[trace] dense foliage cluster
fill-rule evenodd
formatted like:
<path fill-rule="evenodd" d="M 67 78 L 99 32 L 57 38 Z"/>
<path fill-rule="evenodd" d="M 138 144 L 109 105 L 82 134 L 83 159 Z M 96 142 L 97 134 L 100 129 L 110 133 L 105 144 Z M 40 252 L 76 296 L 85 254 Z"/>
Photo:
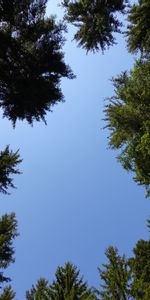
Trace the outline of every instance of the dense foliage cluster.
<path fill-rule="evenodd" d="M 0 107 L 3 111 L 3 116 L 8 118 L 14 125 L 18 119 L 25 120 L 32 124 L 34 120 L 45 120 L 46 113 L 52 109 L 53 105 L 63 100 L 60 83 L 62 77 L 73 78 L 74 76 L 69 66 L 65 64 L 62 49 L 64 42 L 63 33 L 66 29 L 62 22 L 57 24 L 53 16 L 49 17 L 45 16 L 47 0 L 0 0 L 0 40 L 1 44 L 0 51 Z M 147 195 L 150 195 L 150 0 L 140 0 L 135 4 L 131 5 L 128 15 L 129 24 L 126 33 L 129 52 L 133 53 L 140 52 L 140 59 L 136 61 L 134 68 L 129 72 L 124 72 L 113 80 L 115 95 L 109 99 L 109 103 L 105 108 L 107 127 L 110 131 L 109 144 L 111 148 L 121 150 L 118 159 L 126 170 L 134 172 L 134 178 L 137 183 L 146 186 Z M 103 264 L 99 271 L 101 282 L 100 290 L 89 288 L 87 283 L 83 280 L 77 267 L 68 262 L 64 267 L 60 267 L 56 270 L 55 279 L 51 285 L 46 279 L 42 278 L 26 294 L 26 300 L 127 300 L 131 299 L 144 300 L 150 300 L 150 240 L 139 240 L 133 250 L 133 257 L 127 259 L 124 255 L 119 255 L 117 248 L 109 247 L 106 251 L 107 263 Z M 104 50 L 116 42 L 114 34 L 121 31 L 122 22 L 118 18 L 118 13 L 124 14 L 128 5 L 128 0 L 97 0 L 93 1 L 85 0 L 62 0 L 61 4 L 65 11 L 64 20 L 75 25 L 78 29 L 74 37 L 80 46 L 89 51 Z M 0 300 L 12 300 L 16 297 L 11 286 L 4 286 L 11 278 L 4 276 L 4 271 L 14 260 L 14 252 L 13 241 L 17 234 L 17 223 L 15 214 L 3 215 L 0 220 L 0 285 L 1 291 Z M 9 187 L 14 187 L 12 176 L 21 172 L 16 168 L 21 161 L 19 153 L 10 151 L 8 145 L 0 154 L 0 192 L 7 194 Z M 150 229 L 150 219 L 147 225 Z"/>
<path fill-rule="evenodd" d="M 137 4 L 135 4 L 132 6 L 128 16 L 129 26 L 127 33 L 128 39 L 128 47 L 129 51 L 134 53 L 140 50 L 142 54 L 150 56 L 150 1 L 148 0 L 139 0 Z"/>
<path fill-rule="evenodd" d="M 9 146 L 7 146 L 4 150 L 0 152 L 0 192 L 7 194 L 8 193 L 7 191 L 9 187 L 15 188 L 14 187 L 13 180 L 14 179 L 10 176 L 16 174 L 20 174 L 20 172 L 17 168 L 18 164 L 21 163 L 20 155 L 19 155 L 18 151 L 14 152 L 11 150 L 9 150 Z"/>
<path fill-rule="evenodd" d="M 128 263 L 124 255 L 120 256 L 118 253 L 118 249 L 111 246 L 106 250 L 106 256 L 108 260 L 108 264 L 103 264 L 103 268 L 99 270 L 100 277 L 103 283 L 101 286 L 103 288 L 97 293 L 100 295 L 100 299 L 109 299 L 120 300 L 124 300 L 128 299 L 129 295 L 129 282 L 131 279 L 131 271 L 128 265 Z"/>
<path fill-rule="evenodd" d="M 74 37 L 78 44 L 84 48 L 88 51 L 92 50 L 93 51 L 101 49 L 103 51 L 111 45 L 115 44 L 115 40 L 114 33 L 121 32 L 121 28 L 122 24 L 119 20 L 117 16 L 117 12 L 124 13 L 126 7 L 127 1 L 123 0 L 107 0 L 109 1 L 101 0 L 92 1 L 90 0 L 79 0 L 75 1 L 69 0 L 63 0 L 62 5 L 65 9 L 65 14 L 64 19 L 68 22 L 74 24 L 78 29 Z"/>
<path fill-rule="evenodd" d="M 103 268 L 99 270 L 101 279 L 103 283 L 101 286 L 101 290 L 97 292 L 101 300 L 127 300 L 131 299 L 131 300 L 135 299 L 140 300 L 140 299 L 145 300 L 150 300 L 150 241 L 139 240 L 136 245 L 133 251 L 134 255 L 132 258 L 127 259 L 123 254 L 123 256 L 119 256 L 117 248 L 109 247 L 106 252 L 106 255 L 108 262 L 107 264 L 103 264 Z"/>
<path fill-rule="evenodd" d="M 12 289 L 11 286 L 8 286 L 4 288 L 2 294 L 0 296 L 0 300 L 13 300 L 15 296 L 15 294 Z"/>
<path fill-rule="evenodd" d="M 64 41 L 62 34 L 64 30 L 64 26 L 61 24 L 56 24 L 54 17 L 45 18 L 46 1 L 36 0 L 2 0 L 0 3 L 0 41 L 1 45 L 0 50 L 0 67 L 1 71 L 0 76 L 0 106 L 3 110 L 3 116 L 9 118 L 13 123 L 15 125 L 17 119 L 26 120 L 31 124 L 35 120 L 45 120 L 44 117 L 47 111 L 52 110 L 52 106 L 56 103 L 63 100 L 63 96 L 60 87 L 60 79 L 63 77 L 73 78 L 73 75 L 69 67 L 65 64 L 62 49 Z"/>
<path fill-rule="evenodd" d="M 121 153 L 118 157 L 123 166 L 127 170 L 132 170 L 135 174 L 135 180 L 140 184 L 145 185 L 148 192 L 150 191 L 150 60 L 143 61 L 137 61 L 134 68 L 129 75 L 125 72 L 113 80 L 113 82 L 115 89 L 115 96 L 111 98 L 109 103 L 106 108 L 106 119 L 108 123 L 107 127 L 110 129 L 109 144 L 112 149 L 121 149 Z"/>
<path fill-rule="evenodd" d="M 14 238 L 18 235 L 17 230 L 17 223 L 16 218 L 14 213 L 9 214 L 11 215 L 6 214 L 1 217 L 0 222 L 0 271 L 0 286 L 1 284 L 1 283 L 6 282 L 10 280 L 10 278 L 4 276 L 3 271 L 5 269 L 13 262 L 14 262 L 14 253 L 13 242 Z"/>
<path fill-rule="evenodd" d="M 134 258 L 131 259 L 131 265 L 133 273 L 133 281 L 131 291 L 135 298 L 136 299 L 141 299 L 146 300 L 150 299 L 150 240 L 147 241 L 143 240 L 139 240 L 136 245 L 136 246 L 133 251 L 134 253 Z"/>

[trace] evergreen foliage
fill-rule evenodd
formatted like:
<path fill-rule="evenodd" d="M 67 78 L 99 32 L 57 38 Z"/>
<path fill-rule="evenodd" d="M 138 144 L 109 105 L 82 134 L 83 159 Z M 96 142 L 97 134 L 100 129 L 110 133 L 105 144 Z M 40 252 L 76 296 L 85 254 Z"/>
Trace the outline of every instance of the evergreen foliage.
<path fill-rule="evenodd" d="M 149 57 L 150 53 L 150 1 L 148 0 L 138 0 L 138 3 L 132 6 L 128 16 L 129 24 L 127 35 L 128 37 L 128 48 L 130 52 L 135 53 L 139 50 L 143 54 L 147 56 L 148 55 Z"/>
<path fill-rule="evenodd" d="M 17 119 L 23 120 L 26 119 L 31 125 L 34 120 L 45 120 L 46 111 L 51 111 L 54 104 L 63 101 L 63 97 L 60 86 L 60 81 L 62 77 L 73 78 L 73 75 L 70 69 L 64 62 L 64 55 L 62 51 L 62 47 L 64 43 L 63 33 L 65 28 L 61 23 L 56 24 L 54 17 L 45 18 L 45 12 L 47 0 L 0 0 L 0 40 L 1 44 L 0 51 L 0 67 L 1 71 L 0 76 L 0 106 L 3 110 L 3 116 L 8 118 L 15 125 Z"/>
<path fill-rule="evenodd" d="M 7 194 L 9 193 L 7 191 L 9 187 L 13 188 L 15 187 L 13 183 L 13 178 L 11 178 L 11 175 L 18 174 L 20 174 L 20 172 L 17 168 L 17 165 L 22 161 L 18 152 L 19 151 L 14 152 L 8 148 L 10 147 L 8 146 L 6 146 L 6 148 L 4 150 L 0 152 L 0 192 Z"/>
<path fill-rule="evenodd" d="M 150 299 L 150 240 L 147 241 L 143 240 L 139 240 L 136 245 L 133 251 L 134 253 L 134 257 L 135 258 L 131 259 L 131 263 L 133 274 L 133 280 L 131 292 L 135 299 L 139 299 L 146 300 Z"/>
<path fill-rule="evenodd" d="M 88 51 L 96 51 L 100 49 L 103 51 L 107 48 L 115 43 L 115 38 L 114 33 L 119 32 L 120 34 L 122 24 L 117 17 L 117 13 L 125 13 L 125 9 L 127 4 L 127 0 L 97 0 L 93 1 L 89 0 L 79 0 L 75 1 L 71 0 L 63 0 L 62 5 L 65 9 L 65 14 L 64 19 L 68 22 L 74 24 L 78 29 L 74 37 L 74 38 L 78 43 L 78 45 L 84 48 Z"/>
<path fill-rule="evenodd" d="M 87 283 L 82 280 L 84 279 L 80 277 L 80 272 L 77 268 L 77 267 L 68 262 L 67 262 L 64 267 L 58 267 L 55 274 L 56 278 L 52 284 L 50 286 L 48 283 L 45 279 L 40 279 L 35 287 L 33 285 L 31 290 L 26 292 L 26 299 L 29 300 L 83 300 L 94 300 L 96 299 L 93 292 L 88 288 Z"/>
<path fill-rule="evenodd" d="M 7 286 L 9 287 L 5 287 L 1 295 L 0 296 L 0 300 L 13 300 L 15 296 L 15 294 L 12 289 L 11 286 Z"/>
<path fill-rule="evenodd" d="M 119 256 L 117 248 L 109 247 L 106 252 L 106 255 L 108 262 L 107 264 L 103 264 L 103 268 L 99 269 L 100 277 L 103 283 L 101 285 L 102 289 L 97 292 L 101 300 L 149 300 L 150 298 L 150 239 L 146 240 L 139 240 L 135 246 L 133 250 L 133 257 L 126 259 L 124 255 L 123 256 Z"/>
<path fill-rule="evenodd" d="M 106 115 L 107 126 L 110 131 L 109 144 L 112 149 L 120 149 L 121 153 L 118 158 L 124 168 L 129 171 L 133 171 L 135 174 L 134 178 L 137 183 L 145 186 L 147 191 L 147 195 L 150 195 L 150 61 L 146 60 L 147 61 L 137 61 L 134 68 L 129 75 L 125 72 L 113 80 L 113 82 L 115 89 L 115 96 L 109 99 L 109 103 L 106 107 L 105 111 Z"/>
<path fill-rule="evenodd" d="M 26 292 L 26 299 L 29 300 L 48 300 L 52 299 L 50 297 L 49 286 L 48 281 L 43 278 L 42 278 L 37 282 L 36 286 L 33 285 L 31 289 L 31 290 Z"/>
<path fill-rule="evenodd" d="M 98 294 L 101 296 L 100 299 L 109 300 L 107 299 L 114 300 L 125 300 L 129 299 L 130 293 L 129 284 L 131 277 L 131 271 L 128 265 L 128 262 L 124 255 L 121 257 L 118 253 L 118 249 L 111 246 L 106 250 L 106 256 L 108 260 L 108 264 L 103 264 L 103 269 L 99 269 L 99 271 L 100 277 L 104 284 L 102 284 L 102 289 Z"/>
<path fill-rule="evenodd" d="M 9 214 L 11 215 L 6 214 L 1 217 L 0 222 L 0 271 L 0 284 L 4 282 L 6 282 L 10 280 L 10 278 L 4 276 L 3 271 L 5 269 L 12 263 L 14 262 L 14 253 L 13 242 L 14 238 L 18 235 L 17 230 L 17 223 L 16 218 L 14 213 Z"/>
<path fill-rule="evenodd" d="M 86 282 L 84 282 L 82 277 L 80 277 L 80 272 L 77 268 L 77 267 L 68 262 L 67 262 L 64 267 L 58 267 L 56 274 L 55 273 L 56 278 L 53 283 L 50 287 L 51 299 L 54 300 L 75 300 L 79 299 L 83 300 L 85 299 L 90 300 L 92 296 L 92 294 L 90 290 L 89 290 Z"/>

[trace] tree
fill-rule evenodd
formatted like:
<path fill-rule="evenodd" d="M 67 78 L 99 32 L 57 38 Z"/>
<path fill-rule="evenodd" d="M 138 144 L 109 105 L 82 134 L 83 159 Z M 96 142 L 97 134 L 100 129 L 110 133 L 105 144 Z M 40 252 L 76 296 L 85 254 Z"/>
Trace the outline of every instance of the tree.
<path fill-rule="evenodd" d="M 98 294 L 102 297 L 99 299 L 110 300 L 125 300 L 130 299 L 130 287 L 131 271 L 129 267 L 127 259 L 123 256 L 118 255 L 118 249 L 111 246 L 106 250 L 106 256 L 108 260 L 108 264 L 103 264 L 103 269 L 99 269 L 100 278 L 105 283 L 101 285 L 102 289 Z"/>
<path fill-rule="evenodd" d="M 12 289 L 11 286 L 7 286 L 9 287 L 5 287 L 1 295 L 0 296 L 0 300 L 13 300 L 15 296 L 15 294 Z"/>
<path fill-rule="evenodd" d="M 46 111 L 51 111 L 54 104 L 63 101 L 63 97 L 60 86 L 60 81 L 62 77 L 73 78 L 73 74 L 68 66 L 64 63 L 64 55 L 62 51 L 62 47 L 64 43 L 64 39 L 62 35 L 66 28 L 61 23 L 56 24 L 54 17 L 46 18 L 45 16 L 45 12 L 47 0 L 0 0 L 0 39 L 1 43 L 0 52 L 0 67 L 1 71 L 0 76 L 0 106 L 3 110 L 3 116 L 6 117 L 12 121 L 13 125 L 15 125 L 17 119 L 23 120 L 26 119 L 31 125 L 34 120 L 45 120 Z"/>
<path fill-rule="evenodd" d="M 127 34 L 128 38 L 128 48 L 130 52 L 135 53 L 140 50 L 141 53 L 145 55 L 149 55 L 150 53 L 150 1 L 148 0 L 138 0 L 138 3 L 133 5 L 130 10 L 128 17 L 129 23 Z"/>
<path fill-rule="evenodd" d="M 92 293 L 88 287 L 86 282 L 84 282 L 82 277 L 80 277 L 80 272 L 77 268 L 77 267 L 68 262 L 67 262 L 64 267 L 58 267 L 58 268 L 55 275 L 56 279 L 50 287 L 51 299 L 54 300 L 70 300 L 85 299 L 90 300 L 92 296 Z"/>
<path fill-rule="evenodd" d="M 78 43 L 78 45 L 83 47 L 88 51 L 92 50 L 93 51 L 101 49 L 103 53 L 103 51 L 111 45 L 115 44 L 115 40 L 114 33 L 119 32 L 120 34 L 122 24 L 119 20 L 116 14 L 119 12 L 124 14 L 127 2 L 126 0 L 98 0 L 94 1 L 88 0 L 79 0 L 75 1 L 69 0 L 63 0 L 62 5 L 65 9 L 65 14 L 64 19 L 68 22 L 74 24 L 78 29 L 74 37 L 74 38 Z"/>
<path fill-rule="evenodd" d="M 93 292 L 88 288 L 87 283 L 83 281 L 83 277 L 82 279 L 79 274 L 80 272 L 75 266 L 68 262 L 67 262 L 64 267 L 58 267 L 55 274 L 56 278 L 52 284 L 50 286 L 48 283 L 45 279 L 40 279 L 35 287 L 33 285 L 31 290 L 26 292 L 26 299 L 29 300 L 94 300 L 96 299 Z"/>
<path fill-rule="evenodd" d="M 150 100 L 150 61 L 146 60 L 142 61 L 141 60 L 136 62 L 134 69 L 130 72 L 129 76 L 126 71 L 113 80 L 115 91 L 115 96 L 109 99 L 109 103 L 105 109 L 107 127 L 110 131 L 109 144 L 112 149 L 120 149 L 121 152 L 118 158 L 124 168 L 128 171 L 133 171 L 135 175 L 134 179 L 137 183 L 145 186 L 147 191 L 147 195 L 150 195 Z"/>
<path fill-rule="evenodd" d="M 17 165 L 22 161 L 18 152 L 19 151 L 14 152 L 11 150 L 9 150 L 9 146 L 7 146 L 4 150 L 0 152 L 0 192 L 7 194 L 9 193 L 7 191 L 9 187 L 15 188 L 13 187 L 15 187 L 13 183 L 13 178 L 10 177 L 12 173 L 12 175 L 16 174 L 20 174 L 20 172 L 17 168 Z"/>
<path fill-rule="evenodd" d="M 49 285 L 48 281 L 43 278 L 42 278 L 37 282 L 36 286 L 33 285 L 30 291 L 27 291 L 26 295 L 26 299 L 29 300 L 50 300 Z"/>
<path fill-rule="evenodd" d="M 133 276 L 133 280 L 131 292 L 135 299 L 141 299 L 146 300 L 150 299 L 150 240 L 147 241 L 143 240 L 139 240 L 136 245 L 133 251 L 134 255 L 134 256 L 130 261 L 130 263 L 132 268 Z"/>
<path fill-rule="evenodd" d="M 11 281 L 9 277 L 5 277 L 3 273 L 3 270 L 7 268 L 10 264 L 14 262 L 14 253 L 13 242 L 14 238 L 18 235 L 17 230 L 17 223 L 16 218 L 14 213 L 9 214 L 11 215 L 6 214 L 1 217 L 0 222 L 0 271 L 0 285 L 5 282 Z"/>

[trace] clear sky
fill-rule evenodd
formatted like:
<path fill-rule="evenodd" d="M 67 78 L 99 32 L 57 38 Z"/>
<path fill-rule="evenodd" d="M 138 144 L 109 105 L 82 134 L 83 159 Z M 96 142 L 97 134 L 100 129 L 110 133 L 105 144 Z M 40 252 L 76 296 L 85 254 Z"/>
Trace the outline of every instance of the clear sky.
<path fill-rule="evenodd" d="M 14 151 L 19 148 L 23 161 L 21 165 L 22 175 L 14 177 L 17 188 L 10 196 L 1 195 L 1 214 L 14 211 L 17 217 L 20 235 L 15 242 L 16 261 L 6 274 L 11 275 L 13 279 L 12 285 L 17 294 L 17 299 L 25 300 L 25 291 L 41 277 L 46 277 L 51 283 L 58 265 L 62 265 L 68 260 L 77 265 L 88 282 L 90 286 L 99 286 L 100 282 L 97 269 L 105 260 L 104 251 L 110 245 L 117 246 L 121 254 L 131 255 L 133 246 L 138 239 L 148 237 L 146 225 L 146 220 L 149 216 L 150 202 L 145 197 L 145 191 L 132 180 L 132 174 L 126 173 L 115 159 L 116 152 L 108 149 L 107 142 L 108 131 L 101 129 L 105 126 L 103 112 L 105 103 L 104 98 L 113 95 L 113 89 L 110 79 L 124 70 L 129 69 L 133 66 L 135 58 L 128 54 L 123 38 L 119 37 L 119 43 L 104 54 L 99 53 L 86 55 L 85 51 L 77 47 L 76 43 L 72 41 L 72 28 L 67 35 L 67 42 L 64 48 L 65 54 L 65 60 L 72 68 L 77 77 L 73 80 L 62 80 L 62 88 L 66 102 L 55 106 L 52 113 L 47 114 L 47 127 L 42 122 L 34 124 L 33 128 L 25 122 L 18 122 L 14 131 L 10 122 L 6 119 L 1 119 L 1 149 L 8 143 Z M 61 16 L 61 11 L 56 5 L 58 1 L 51 1 L 48 6 L 47 13 L 55 13 Z"/>

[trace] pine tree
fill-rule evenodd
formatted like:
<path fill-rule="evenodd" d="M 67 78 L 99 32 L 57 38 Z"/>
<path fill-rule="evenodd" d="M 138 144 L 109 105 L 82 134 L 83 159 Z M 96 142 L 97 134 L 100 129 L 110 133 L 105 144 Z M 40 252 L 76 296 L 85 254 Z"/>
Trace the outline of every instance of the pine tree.
<path fill-rule="evenodd" d="M 116 39 L 115 38 L 114 33 L 119 32 L 120 34 L 121 30 L 122 24 L 119 20 L 116 14 L 119 13 L 124 14 L 126 6 L 128 1 L 124 0 L 98 0 L 94 1 L 88 0 L 79 0 L 75 1 L 69 0 L 63 0 L 62 5 L 65 9 L 65 14 L 64 18 L 67 22 L 71 23 L 77 27 L 77 31 L 74 38 L 78 43 L 78 45 L 84 48 L 88 51 L 96 51 L 100 49 L 103 51 L 107 48 L 116 43 Z"/>
<path fill-rule="evenodd" d="M 36 286 L 33 285 L 31 289 L 31 290 L 26 292 L 26 299 L 29 300 L 50 300 L 51 298 L 50 299 L 49 285 L 48 281 L 43 278 L 42 278 L 37 282 Z"/>
<path fill-rule="evenodd" d="M 20 174 L 20 172 L 17 168 L 18 164 L 21 163 L 22 159 L 21 161 L 19 153 L 18 151 L 14 152 L 8 148 L 10 147 L 8 145 L 4 150 L 0 152 L 0 192 L 7 194 L 8 194 L 8 189 L 9 187 L 13 188 L 15 187 L 13 183 L 13 178 L 11 178 L 11 175 L 18 174 Z"/>
<path fill-rule="evenodd" d="M 150 1 L 148 0 L 138 0 L 138 3 L 134 4 L 131 8 L 129 12 L 128 18 L 129 24 L 127 33 L 128 39 L 128 48 L 131 53 L 135 53 L 139 51 L 145 56 L 150 55 Z"/>
<path fill-rule="evenodd" d="M 54 300 L 74 300 L 81 299 L 91 300 L 92 298 L 92 293 L 88 287 L 86 282 L 84 282 L 82 277 L 80 277 L 80 272 L 77 268 L 77 267 L 68 262 L 67 262 L 64 267 L 58 267 L 56 274 L 55 273 L 56 278 L 50 288 L 51 299 Z"/>
<path fill-rule="evenodd" d="M 57 24 L 54 17 L 45 18 L 45 13 L 47 0 L 0 0 L 0 40 L 1 44 L 0 51 L 0 106 L 3 110 L 3 116 L 11 120 L 14 126 L 17 119 L 26 120 L 31 124 L 36 120 L 45 120 L 45 116 L 47 112 L 52 110 L 54 104 L 63 101 L 63 97 L 60 86 L 60 81 L 62 77 L 73 78 L 73 75 L 70 69 L 64 62 L 64 54 L 61 49 L 64 43 L 64 39 L 62 35 L 66 28 L 61 23 Z"/>
<path fill-rule="evenodd" d="M 118 255 L 118 249 L 111 246 L 106 251 L 106 256 L 108 260 L 108 264 L 103 264 L 103 268 L 99 270 L 100 277 L 103 283 L 101 286 L 103 288 L 97 293 L 100 295 L 100 299 L 103 300 L 126 300 L 130 299 L 130 287 L 131 271 L 129 267 L 127 259 L 123 256 Z"/>
<path fill-rule="evenodd" d="M 15 296 L 15 294 L 12 289 L 11 286 L 7 286 L 9 287 L 5 287 L 0 296 L 0 300 L 13 300 Z"/>
<path fill-rule="evenodd" d="M 133 250 L 134 256 L 130 261 L 131 266 L 132 268 L 133 276 L 133 280 L 131 292 L 135 299 L 149 300 L 150 298 L 150 240 L 146 241 L 147 240 L 139 240 Z"/>
<path fill-rule="evenodd" d="M 9 278 L 4 276 L 3 270 L 7 268 L 10 264 L 14 262 L 14 253 L 13 242 L 14 238 L 18 235 L 17 230 L 17 223 L 16 218 L 14 213 L 9 214 L 11 215 L 6 214 L 1 217 L 0 222 L 0 271 L 0 285 L 5 282 L 9 281 L 11 279 Z"/>
<path fill-rule="evenodd" d="M 77 267 L 68 262 L 67 262 L 64 267 L 58 267 L 55 274 L 56 278 L 51 285 L 47 283 L 49 282 L 44 279 L 40 279 L 37 284 L 36 286 L 32 286 L 31 290 L 26 292 L 26 299 L 29 300 L 96 300 L 96 298 L 94 294 L 88 287 L 86 282 L 84 282 L 82 277 L 80 277 L 80 272 L 77 268 Z"/>
<path fill-rule="evenodd" d="M 131 171 L 135 173 L 134 179 L 137 183 L 146 187 L 147 195 L 150 195 L 150 100 L 150 61 L 145 60 L 143 61 L 137 61 L 134 68 L 129 75 L 125 72 L 113 80 L 115 91 L 114 97 L 110 98 L 105 110 L 106 116 L 107 127 L 110 131 L 109 144 L 112 149 L 120 149 L 121 151 L 118 158 L 122 165 L 127 171 Z"/>

